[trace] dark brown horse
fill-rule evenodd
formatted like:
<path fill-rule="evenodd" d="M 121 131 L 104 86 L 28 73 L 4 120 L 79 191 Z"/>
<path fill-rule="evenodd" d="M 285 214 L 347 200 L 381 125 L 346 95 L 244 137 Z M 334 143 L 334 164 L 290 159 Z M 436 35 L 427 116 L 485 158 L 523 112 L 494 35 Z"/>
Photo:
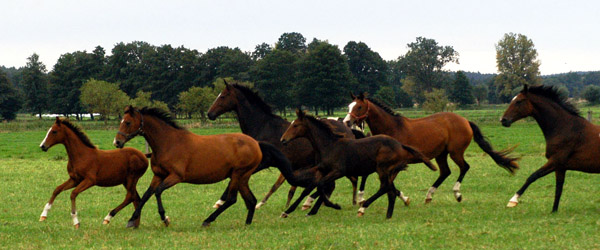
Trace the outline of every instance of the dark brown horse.
<path fill-rule="evenodd" d="M 522 91 L 514 97 L 501 119 L 502 126 L 508 127 L 517 120 L 530 116 L 534 118 L 542 130 L 546 143 L 546 156 L 548 160 L 543 166 L 528 177 L 525 183 L 510 200 L 507 207 L 515 207 L 518 203 L 518 199 L 525 191 L 531 183 L 550 173 L 555 172 L 556 180 L 555 198 L 552 212 L 557 212 L 567 169 L 591 173 L 600 173 L 600 127 L 592 124 L 580 116 L 579 111 L 563 96 L 554 88 L 550 86 L 529 86 L 525 85 Z"/>
<path fill-rule="evenodd" d="M 169 114 L 164 111 L 154 108 L 148 108 L 138 109 L 128 105 L 114 141 L 115 146 L 122 147 L 129 139 L 141 134 L 152 148 L 151 166 L 154 176 L 149 187 L 128 223 L 128 227 L 139 226 L 139 220 L 142 208 L 147 200 L 155 193 L 159 210 L 158 211 L 162 221 L 168 226 L 170 220 L 166 217 L 161 198 L 162 192 L 180 182 L 195 184 L 207 184 L 214 183 L 230 178 L 225 203 L 216 210 L 203 222 L 203 226 L 207 226 L 216 219 L 218 215 L 237 201 L 237 191 L 239 191 L 248 210 L 246 224 L 251 224 L 255 208 L 256 200 L 249 187 L 248 182 L 252 174 L 259 169 L 259 165 L 263 159 L 263 154 L 278 154 L 285 158 L 276 148 L 265 143 L 260 143 L 248 136 L 240 133 L 204 136 L 194 134 L 176 124 Z"/>
<path fill-rule="evenodd" d="M 388 203 L 387 218 L 391 218 L 393 213 L 395 197 L 400 195 L 400 191 L 396 189 L 393 182 L 398 172 L 406 168 L 407 163 L 414 161 L 422 161 L 432 170 L 438 170 L 424 155 L 411 147 L 402 144 L 389 136 L 381 135 L 353 140 L 345 138 L 333 130 L 331 126 L 297 109 L 297 119 L 293 121 L 281 138 L 282 143 L 286 143 L 300 137 L 305 137 L 310 141 L 315 149 L 323 158 L 316 168 L 324 175 L 316 181 L 315 186 L 322 191 L 325 184 L 332 182 L 342 177 L 361 176 L 367 176 L 375 171 L 379 175 L 380 189 L 362 204 L 358 212 L 361 217 L 368 206 L 383 194 L 388 193 Z M 318 200 L 309 215 L 316 214 L 322 202 L 330 202 L 325 194 L 321 192 Z"/>
<path fill-rule="evenodd" d="M 290 123 L 279 116 L 273 114 L 270 106 L 255 92 L 246 86 L 234 84 L 227 84 L 225 81 L 225 87 L 208 110 L 208 115 L 209 119 L 213 120 L 224 113 L 232 111 L 236 113 L 242 132 L 259 141 L 265 141 L 274 145 L 283 152 L 286 156 L 291 161 L 293 169 L 303 169 L 312 167 L 316 165 L 318 158 L 307 139 L 300 139 L 293 142 L 284 147 L 279 140 L 282 135 Z M 344 133 L 348 137 L 353 139 L 356 134 L 360 136 L 360 132 L 355 134 L 342 123 L 330 120 L 326 121 L 336 127 L 336 131 Z M 268 199 L 280 186 L 286 180 L 281 174 L 276 182 L 261 202 L 256 205 L 257 209 L 266 203 Z M 288 206 L 293 196 L 296 187 L 292 186 L 288 195 L 286 206 Z M 351 179 L 354 188 L 353 197 L 353 204 L 356 204 L 356 179 Z M 316 193 L 304 204 L 303 209 L 309 208 L 316 195 Z M 366 179 L 364 177 L 361 183 L 361 194 L 364 189 Z M 222 203 L 226 192 L 223 196 L 215 205 L 216 208 Z M 361 195 L 358 199 L 362 199 Z"/>
<path fill-rule="evenodd" d="M 106 216 L 103 223 L 108 224 L 113 216 L 130 203 L 133 202 L 135 207 L 138 207 L 140 199 L 136 186 L 139 179 L 145 172 L 148 166 L 148 161 L 143 153 L 133 148 L 127 148 L 116 150 L 100 150 L 96 148 L 82 130 L 68 120 L 57 117 L 55 122 L 48 131 L 46 136 L 40 145 L 41 150 L 46 151 L 54 145 L 59 143 L 64 144 L 68 157 L 67 170 L 70 178 L 56 188 L 41 214 L 40 221 L 44 221 L 57 195 L 64 191 L 75 187 L 71 194 L 71 214 L 74 226 L 79 229 L 79 224 L 75 201 L 78 194 L 95 185 L 104 187 L 115 186 L 121 184 L 126 188 L 127 193 L 124 201 Z"/>
<path fill-rule="evenodd" d="M 352 95 L 353 101 L 349 106 L 349 112 L 344 121 L 347 125 L 366 121 L 373 135 L 382 134 L 389 135 L 404 144 L 414 147 L 430 159 L 435 158 L 440 170 L 440 175 L 429 190 L 426 196 L 426 203 L 430 202 L 435 191 L 451 173 L 447 160 L 448 155 L 460 167 L 460 174 L 453 188 L 454 196 L 459 203 L 462 199 L 460 188 L 461 183 L 470 166 L 464 159 L 464 153 L 472 139 L 500 166 L 512 173 L 518 168 L 515 158 L 507 157 L 511 150 L 495 151 L 476 125 L 463 117 L 453 113 L 438 113 L 422 118 L 410 119 L 397 114 L 387 107 L 372 99 L 367 99 L 363 93 L 357 97 Z"/>

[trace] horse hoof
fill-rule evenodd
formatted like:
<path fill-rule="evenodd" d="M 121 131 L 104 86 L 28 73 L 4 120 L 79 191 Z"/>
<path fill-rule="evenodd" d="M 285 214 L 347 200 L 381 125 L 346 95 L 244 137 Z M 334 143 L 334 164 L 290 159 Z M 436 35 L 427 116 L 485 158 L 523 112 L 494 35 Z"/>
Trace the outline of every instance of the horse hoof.
<path fill-rule="evenodd" d="M 80 225 L 79 223 L 74 225 L 75 229 L 79 229 Z"/>
<path fill-rule="evenodd" d="M 210 226 L 210 222 L 206 222 L 206 221 L 202 223 L 202 227 L 209 227 Z"/>
<path fill-rule="evenodd" d="M 102 224 L 105 225 L 107 225 L 111 222 L 108 220 L 104 220 Z"/>
<path fill-rule="evenodd" d="M 39 220 L 41 222 L 46 220 L 47 218 L 47 216 L 41 216 Z"/>
<path fill-rule="evenodd" d="M 169 217 L 167 216 L 166 215 L 165 220 L 163 220 L 164 223 L 166 227 L 168 227 L 171 221 Z"/>
<path fill-rule="evenodd" d="M 425 201 L 425 204 L 427 204 L 431 203 L 432 199 L 431 198 L 427 198 Z"/>
<path fill-rule="evenodd" d="M 312 207 L 309 205 L 303 205 L 301 208 L 302 211 L 306 210 Z"/>
<path fill-rule="evenodd" d="M 128 223 L 126 227 L 128 228 L 135 227 L 133 228 L 138 228 L 139 226 L 139 221 L 135 220 L 137 221 L 128 221 Z"/>
<path fill-rule="evenodd" d="M 507 205 L 508 208 L 516 207 L 518 204 L 518 202 L 510 201 L 509 202 Z"/>
<path fill-rule="evenodd" d="M 462 195 L 458 195 L 460 196 L 456 197 L 457 202 L 461 202 L 462 200 Z"/>
<path fill-rule="evenodd" d="M 261 201 L 261 202 L 258 203 L 255 207 L 255 209 L 258 209 L 264 205 L 265 203 Z"/>
<path fill-rule="evenodd" d="M 364 212 L 358 212 L 357 217 L 362 217 L 364 214 Z"/>
<path fill-rule="evenodd" d="M 214 204 L 213 207 L 214 209 L 215 207 L 215 209 L 220 207 L 222 205 L 218 204 Z"/>
<path fill-rule="evenodd" d="M 406 201 L 404 201 L 405 206 L 409 206 L 410 204 L 410 198 L 407 198 Z"/>
<path fill-rule="evenodd" d="M 342 209 L 340 205 L 336 204 L 333 204 L 332 208 L 333 208 L 337 210 L 341 210 Z"/>
<path fill-rule="evenodd" d="M 280 217 L 283 218 L 288 218 L 289 215 L 287 213 L 283 212 Z"/>

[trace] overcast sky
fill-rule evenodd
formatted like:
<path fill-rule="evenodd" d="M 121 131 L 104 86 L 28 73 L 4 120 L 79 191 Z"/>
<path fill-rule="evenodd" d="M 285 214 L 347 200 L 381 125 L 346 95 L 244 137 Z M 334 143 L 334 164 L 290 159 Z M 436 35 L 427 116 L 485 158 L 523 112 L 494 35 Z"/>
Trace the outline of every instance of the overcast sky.
<path fill-rule="evenodd" d="M 442 1 L 434 0 L 418 1 L 358 1 L 354 0 L 338 1 L 314 0 L 296 1 L 229 1 L 223 0 L 201 1 L 148 0 L 144 1 L 113 0 L 103 1 L 80 0 L 64 1 L 0 0 L 0 65 L 20 67 L 25 65 L 27 57 L 36 52 L 50 71 L 61 54 L 82 50 L 91 51 L 99 44 L 109 52 L 117 42 L 144 41 L 154 45 L 169 44 L 202 51 L 219 46 L 238 47 L 244 51 L 253 51 L 256 45 L 265 42 L 273 45 L 283 32 L 299 32 L 310 42 L 314 37 L 342 47 L 349 41 L 363 41 L 386 60 L 396 59 L 407 52 L 407 45 L 419 36 L 435 39 L 439 45 L 452 46 L 460 53 L 459 64 L 446 65 L 446 69 L 496 73 L 495 44 L 508 32 L 521 33 L 533 40 L 541 63 L 540 70 L 543 75 L 573 71 L 600 71 L 600 1 L 529 1 L 525 0 L 479 1 Z"/>

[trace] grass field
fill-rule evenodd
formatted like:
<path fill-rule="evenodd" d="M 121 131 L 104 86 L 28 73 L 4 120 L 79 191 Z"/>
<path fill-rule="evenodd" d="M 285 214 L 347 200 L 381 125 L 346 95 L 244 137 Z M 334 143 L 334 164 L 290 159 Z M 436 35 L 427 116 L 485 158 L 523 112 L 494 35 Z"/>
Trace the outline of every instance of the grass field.
<path fill-rule="evenodd" d="M 108 249 L 129 248 L 203 248 L 300 249 L 411 248 L 456 249 L 470 248 L 551 249 L 600 249 L 600 239 L 596 238 L 600 222 L 600 205 L 598 176 L 568 171 L 559 213 L 550 214 L 554 193 L 554 176 L 550 175 L 531 185 L 516 208 L 506 209 L 505 204 L 531 173 L 545 162 L 545 144 L 540 129 L 533 122 L 518 122 L 510 128 L 503 128 L 497 123 L 483 123 L 480 128 L 498 150 L 519 143 L 515 153 L 522 156 L 520 163 L 522 169 L 512 176 L 499 167 L 472 142 L 466 154 L 466 159 L 472 167 L 462 184 L 463 202 L 458 204 L 454 199 L 451 189 L 458 175 L 458 168 L 452 164 L 453 173 L 437 191 L 431 204 L 427 205 L 423 203 L 427 190 L 439 174 L 430 171 L 421 164 L 412 165 L 396 179 L 396 186 L 413 199 L 411 205 L 407 207 L 397 200 L 393 218 L 385 219 L 387 200 L 385 195 L 367 209 L 364 217 L 356 218 L 357 207 L 351 205 L 351 185 L 346 179 L 337 180 L 337 188 L 331 199 L 343 206 L 341 212 L 324 207 L 315 217 L 305 217 L 306 212 L 298 210 L 285 219 L 279 217 L 284 208 L 288 185 L 284 185 L 265 206 L 256 212 L 252 226 L 244 225 L 246 210 L 241 197 L 208 228 L 201 228 L 201 222 L 213 211 L 211 207 L 225 188 L 226 182 L 210 185 L 179 184 L 165 192 L 163 196 L 166 212 L 173 222 L 167 229 L 158 218 L 155 198 L 151 199 L 143 211 L 141 226 L 136 230 L 124 228 L 133 210 L 132 206 L 125 208 L 107 225 L 102 225 L 102 220 L 107 213 L 121 202 L 125 195 L 123 187 L 104 188 L 94 187 L 78 195 L 77 204 L 81 229 L 75 230 L 71 224 L 69 191 L 59 195 L 45 222 L 38 222 L 40 214 L 55 187 L 67 179 L 65 150 L 61 144 L 44 153 L 38 147 L 52 121 L 46 121 L 47 127 L 43 129 L 15 129 L 18 131 L 0 133 L 0 248 L 104 248 Z M 250 181 L 252 190 L 258 199 L 262 198 L 279 174 L 273 169 L 257 173 Z M 116 130 L 95 129 L 86 131 L 93 142 L 103 149 L 110 149 Z M 237 132 L 235 125 L 223 128 L 192 128 L 193 132 L 200 134 Z M 149 169 L 138 185 L 139 192 L 143 194 L 153 174 Z M 379 185 L 373 174 L 366 188 L 367 196 L 373 194 Z M 143 138 L 137 138 L 127 144 L 143 150 Z"/>

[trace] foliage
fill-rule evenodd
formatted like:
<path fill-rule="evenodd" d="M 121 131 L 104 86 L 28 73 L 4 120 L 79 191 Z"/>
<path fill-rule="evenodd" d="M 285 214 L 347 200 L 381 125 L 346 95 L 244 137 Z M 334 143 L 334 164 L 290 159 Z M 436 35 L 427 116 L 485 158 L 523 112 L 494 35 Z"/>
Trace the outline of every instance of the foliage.
<path fill-rule="evenodd" d="M 483 85 L 477 85 L 473 86 L 473 96 L 477 105 L 480 105 L 487 102 L 488 93 L 488 89 L 487 86 L 482 84 Z"/>
<path fill-rule="evenodd" d="M 433 39 L 429 39 L 422 37 L 417 37 L 416 42 L 407 44 L 409 51 L 404 55 L 398 58 L 399 67 L 407 74 L 405 75 L 412 77 L 414 84 L 412 92 L 413 97 L 419 104 L 425 101 L 424 93 L 432 90 L 435 88 L 444 88 L 443 83 L 444 74 L 443 73 L 443 67 L 448 63 L 453 62 L 458 63 L 458 52 L 455 51 L 452 46 L 441 46 Z"/>
<path fill-rule="evenodd" d="M 406 108 L 411 108 L 415 105 L 414 104 L 412 97 L 402 88 L 396 85 L 392 87 L 394 92 L 395 98 L 395 102 L 397 106 L 397 107 Z"/>
<path fill-rule="evenodd" d="M 258 45 L 257 44 L 254 51 L 251 56 L 252 60 L 256 61 L 262 59 L 274 49 L 268 44 L 266 43 L 262 43 Z"/>
<path fill-rule="evenodd" d="M 306 38 L 301 34 L 296 32 L 292 32 L 290 33 L 283 33 L 279 38 L 276 44 L 275 45 L 275 49 L 287 50 L 293 53 L 303 53 L 305 52 L 307 48 L 306 43 Z"/>
<path fill-rule="evenodd" d="M 386 84 L 388 69 L 386 63 L 377 52 L 372 51 L 365 43 L 350 41 L 344 48 L 344 54 L 347 58 L 348 65 L 351 73 L 358 80 L 358 87 L 357 91 L 360 92 L 376 93 L 380 87 Z"/>
<path fill-rule="evenodd" d="M 386 105 L 390 107 L 397 107 L 394 89 L 390 86 L 383 86 L 375 93 L 374 98 L 375 98 L 381 101 Z"/>
<path fill-rule="evenodd" d="M 496 77 L 495 82 L 499 98 L 504 102 L 509 102 L 513 96 L 515 90 L 522 88 L 523 84 L 537 84 L 541 82 L 539 68 L 540 62 L 537 58 L 537 51 L 534 47 L 532 40 L 521 34 L 507 33 L 496 45 L 496 59 L 499 75 Z"/>
<path fill-rule="evenodd" d="M 432 91 L 425 93 L 425 101 L 423 104 L 423 109 L 432 112 L 442 112 L 447 108 L 449 101 L 447 96 L 444 90 L 442 89 L 433 89 Z"/>
<path fill-rule="evenodd" d="M 29 57 L 25 67 L 22 72 L 23 77 L 22 82 L 23 91 L 25 96 L 25 107 L 29 110 L 38 114 L 40 119 L 43 112 L 47 110 L 47 105 L 49 100 L 48 89 L 48 83 L 45 65 L 39 61 L 39 56 L 35 53 Z"/>
<path fill-rule="evenodd" d="M 81 92 L 80 98 L 82 103 L 90 113 L 99 113 L 106 124 L 109 115 L 119 115 L 124 107 L 130 102 L 128 96 L 121 90 L 119 88 L 118 84 L 92 79 L 83 84 L 80 90 Z"/>
<path fill-rule="evenodd" d="M 472 87 L 463 71 L 458 71 L 455 75 L 455 80 L 451 83 L 450 90 L 449 99 L 454 102 L 461 104 L 459 105 L 473 104 L 474 100 Z"/>
<path fill-rule="evenodd" d="M 206 118 L 205 113 L 210 107 L 216 96 L 212 88 L 207 86 L 203 87 L 194 86 L 187 90 L 179 94 L 179 101 L 178 108 L 182 113 L 186 114 L 188 118 L 192 118 L 192 115 L 199 114 L 203 120 Z"/>
<path fill-rule="evenodd" d="M 293 98 L 293 87 L 296 81 L 297 64 L 300 59 L 299 55 L 283 49 L 275 49 L 270 53 L 256 63 L 253 71 L 253 78 L 255 78 L 255 85 L 264 98 L 266 102 L 272 105 L 277 109 L 285 112 L 286 107 L 291 107 L 294 105 Z"/>
<path fill-rule="evenodd" d="M 131 100 L 130 104 L 136 107 L 147 107 L 158 108 L 166 111 L 170 110 L 168 105 L 164 102 L 156 100 L 151 100 L 152 92 L 150 92 L 138 91 L 135 98 Z"/>
<path fill-rule="evenodd" d="M 582 97 L 589 102 L 593 104 L 597 104 L 600 103 L 600 86 L 590 85 L 586 87 L 585 87 L 582 93 Z"/>
<path fill-rule="evenodd" d="M 19 95 L 18 90 L 14 87 L 4 71 L 0 69 L 0 121 L 6 120 L 9 121 L 16 119 L 16 114 L 22 106 L 22 101 Z"/>

